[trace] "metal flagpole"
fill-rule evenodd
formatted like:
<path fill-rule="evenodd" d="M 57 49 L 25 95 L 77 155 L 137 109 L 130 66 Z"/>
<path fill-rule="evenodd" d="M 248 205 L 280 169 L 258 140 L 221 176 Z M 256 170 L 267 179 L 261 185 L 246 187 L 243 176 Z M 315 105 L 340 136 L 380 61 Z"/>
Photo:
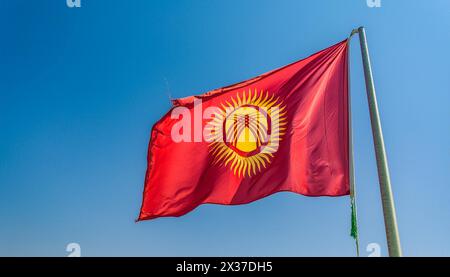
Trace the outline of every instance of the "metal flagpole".
<path fill-rule="evenodd" d="M 349 126 L 349 166 L 350 188 L 351 214 L 351 230 L 350 234 L 355 240 L 356 252 L 358 258 L 360 256 L 359 249 L 359 238 L 357 218 L 356 195 L 355 185 L 354 166 L 353 143 L 352 121 L 351 104 L 351 98 L 350 83 L 351 85 L 350 76 L 350 41 L 353 35 L 357 33 L 357 30 L 353 30 L 347 40 L 348 47 L 347 56 L 347 65 L 349 69 L 348 76 L 348 112 L 349 120 L 348 118 Z"/>
<path fill-rule="evenodd" d="M 376 157 L 380 187 L 386 233 L 389 255 L 391 257 L 401 257 L 402 253 L 397 225 L 396 215 L 395 211 L 393 195 L 390 182 L 390 178 L 384 143 L 375 90 L 367 42 L 364 27 L 359 27 L 358 30 L 360 41 L 364 71 L 371 123 L 374 145 Z"/>

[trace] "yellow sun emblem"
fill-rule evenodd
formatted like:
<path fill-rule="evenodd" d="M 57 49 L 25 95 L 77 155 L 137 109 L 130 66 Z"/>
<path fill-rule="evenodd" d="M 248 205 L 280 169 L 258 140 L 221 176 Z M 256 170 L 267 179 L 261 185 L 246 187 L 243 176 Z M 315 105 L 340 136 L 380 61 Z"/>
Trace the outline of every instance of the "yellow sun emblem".
<path fill-rule="evenodd" d="M 281 104 L 280 99 L 267 91 L 257 91 L 256 89 L 252 92 L 251 90 L 236 94 L 236 96 L 222 103 L 220 108 L 215 111 L 212 118 L 206 126 L 207 133 L 206 137 L 210 147 L 210 152 L 214 158 L 213 163 L 229 167 L 237 177 L 244 177 L 251 176 L 261 171 L 262 168 L 266 168 L 277 151 L 281 140 L 286 128 L 286 117 L 285 106 Z"/>

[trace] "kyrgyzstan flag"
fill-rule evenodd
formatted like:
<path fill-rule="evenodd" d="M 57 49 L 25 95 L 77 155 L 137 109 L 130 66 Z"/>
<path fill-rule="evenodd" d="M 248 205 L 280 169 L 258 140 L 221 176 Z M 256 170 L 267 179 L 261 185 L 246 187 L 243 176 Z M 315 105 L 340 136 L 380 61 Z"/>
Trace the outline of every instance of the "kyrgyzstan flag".
<path fill-rule="evenodd" d="M 138 221 L 160 217 L 184 215 L 203 203 L 211 203 L 229 205 L 245 204 L 281 191 L 289 191 L 308 196 L 340 196 L 349 194 L 349 140 L 347 39 L 307 58 L 248 80 L 199 95 L 174 100 L 172 109 L 153 126 L 148 152 L 148 165 L 142 204 Z"/>

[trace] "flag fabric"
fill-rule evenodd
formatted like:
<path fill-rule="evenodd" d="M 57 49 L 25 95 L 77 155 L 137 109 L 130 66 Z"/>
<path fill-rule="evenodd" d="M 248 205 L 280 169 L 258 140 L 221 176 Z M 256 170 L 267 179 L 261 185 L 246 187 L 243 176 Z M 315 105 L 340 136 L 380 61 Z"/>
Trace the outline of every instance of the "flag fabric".
<path fill-rule="evenodd" d="M 148 164 L 145 180 L 142 204 L 138 221 L 160 217 L 184 215 L 202 204 L 209 203 L 228 205 L 245 204 L 282 191 L 288 191 L 307 196 L 341 196 L 349 194 L 349 136 L 347 39 L 306 58 L 248 80 L 199 95 L 173 100 L 173 108 L 153 126 L 148 151 Z"/>

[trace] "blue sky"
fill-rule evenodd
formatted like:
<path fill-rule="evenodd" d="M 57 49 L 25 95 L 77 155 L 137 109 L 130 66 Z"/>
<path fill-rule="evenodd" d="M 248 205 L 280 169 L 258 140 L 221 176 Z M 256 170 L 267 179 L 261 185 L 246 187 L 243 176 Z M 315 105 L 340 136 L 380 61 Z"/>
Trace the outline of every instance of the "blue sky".
<path fill-rule="evenodd" d="M 354 242 L 350 236 L 350 213 L 349 198 L 310 198 L 288 193 L 280 193 L 248 205 L 236 206 L 204 205 L 182 218 L 167 218 L 135 223 L 140 205 L 150 128 L 170 107 L 168 96 L 181 97 L 200 93 L 249 78 L 307 56 L 345 38 L 353 28 L 364 25 L 367 33 L 392 179 L 400 233 L 404 254 L 408 256 L 450 256 L 450 157 L 449 153 L 450 51 L 450 2 L 445 0 L 382 0 L 381 8 L 368 8 L 365 0 L 339 1 L 249 1 L 155 1 L 81 0 L 82 8 L 67 9 L 65 0 L 0 0 L 0 156 L 0 256 L 66 256 L 65 246 L 71 242 L 79 242 L 83 256 L 355 256 Z M 387 254 L 380 198 L 358 40 L 355 36 L 351 46 L 351 82 L 355 161 L 361 246 L 362 255 L 369 254 L 365 250 L 367 243 L 379 243 L 382 256 Z"/>

